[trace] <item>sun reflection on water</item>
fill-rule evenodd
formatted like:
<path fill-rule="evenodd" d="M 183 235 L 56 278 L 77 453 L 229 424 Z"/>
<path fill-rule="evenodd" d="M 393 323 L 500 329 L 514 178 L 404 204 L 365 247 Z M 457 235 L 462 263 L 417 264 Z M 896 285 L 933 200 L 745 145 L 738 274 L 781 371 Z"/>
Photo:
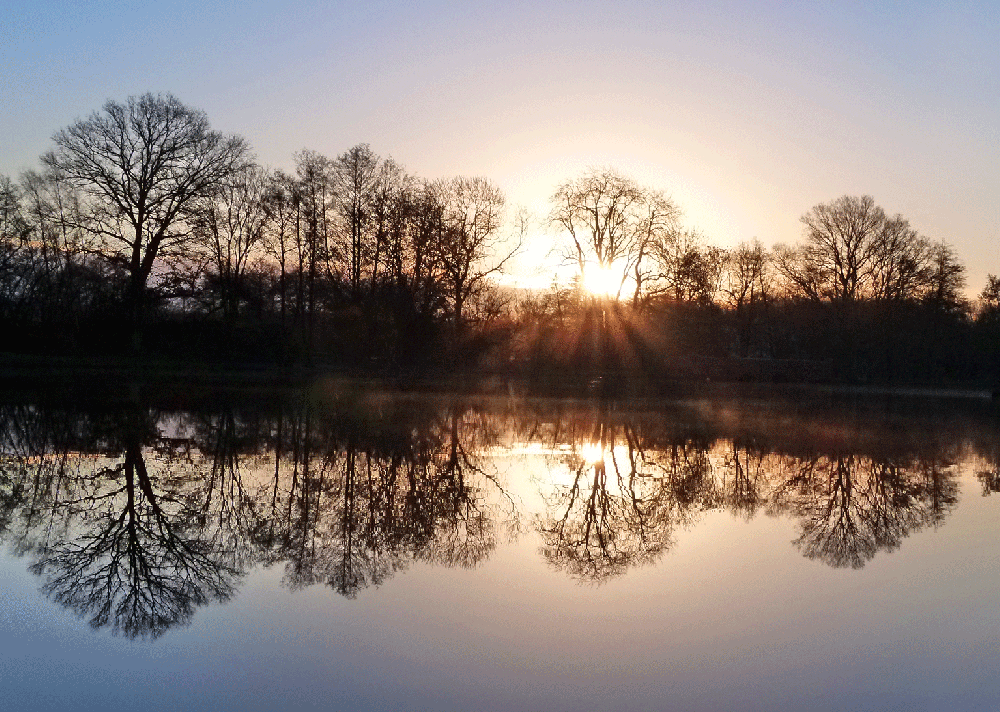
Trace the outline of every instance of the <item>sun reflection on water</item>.
<path fill-rule="evenodd" d="M 580 448 L 579 453 L 580 456 L 586 464 L 597 464 L 603 462 L 605 450 L 601 443 L 586 443 Z"/>

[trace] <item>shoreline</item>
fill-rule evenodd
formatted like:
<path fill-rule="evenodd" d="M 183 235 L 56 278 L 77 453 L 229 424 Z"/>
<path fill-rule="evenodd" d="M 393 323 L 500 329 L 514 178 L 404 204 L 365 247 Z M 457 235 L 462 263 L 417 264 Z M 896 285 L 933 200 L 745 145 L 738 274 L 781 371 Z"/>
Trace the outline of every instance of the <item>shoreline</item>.
<path fill-rule="evenodd" d="M 232 364 L 150 358 L 96 357 L 76 358 L 0 353 L 0 382 L 7 387 L 57 386 L 148 385 L 183 384 L 210 388 L 245 387 L 304 387 L 323 381 L 340 381 L 362 387 L 420 391 L 454 391 L 531 396 L 580 397 L 619 399 L 735 395 L 747 396 L 808 394 L 852 397 L 871 396 L 882 398 L 950 399 L 996 401 L 996 391 L 979 383 L 914 383 L 786 382 L 704 379 L 667 374 L 605 372 L 601 373 L 528 373 L 509 371 L 428 369 L 417 373 L 366 372 L 322 365 Z"/>

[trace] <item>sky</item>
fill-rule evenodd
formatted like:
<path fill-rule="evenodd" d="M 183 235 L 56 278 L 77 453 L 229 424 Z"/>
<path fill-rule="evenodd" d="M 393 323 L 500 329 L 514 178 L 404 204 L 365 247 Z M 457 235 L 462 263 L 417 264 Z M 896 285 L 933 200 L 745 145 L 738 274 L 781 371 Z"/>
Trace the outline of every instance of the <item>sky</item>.
<path fill-rule="evenodd" d="M 671 196 L 684 212 L 684 225 L 701 230 L 710 244 L 728 247 L 756 237 L 766 245 L 798 243 L 802 236 L 801 216 L 815 205 L 846 195 L 870 195 L 890 214 L 903 214 L 922 235 L 951 244 L 968 270 L 970 294 L 980 291 L 988 273 L 1000 273 L 1000 0 L 992 2 L 636 2 L 501 2 L 412 0 L 408 2 L 230 1 L 0 0 L 0 173 L 14 177 L 38 164 L 55 131 L 101 108 L 106 100 L 164 91 L 207 113 L 214 128 L 247 136 L 262 164 L 290 170 L 295 152 L 307 148 L 333 157 L 362 142 L 420 176 L 484 175 L 503 189 L 511 206 L 524 206 L 543 219 L 555 188 L 590 167 L 611 167 Z M 545 280 L 552 237 L 538 224 L 516 270 Z"/>

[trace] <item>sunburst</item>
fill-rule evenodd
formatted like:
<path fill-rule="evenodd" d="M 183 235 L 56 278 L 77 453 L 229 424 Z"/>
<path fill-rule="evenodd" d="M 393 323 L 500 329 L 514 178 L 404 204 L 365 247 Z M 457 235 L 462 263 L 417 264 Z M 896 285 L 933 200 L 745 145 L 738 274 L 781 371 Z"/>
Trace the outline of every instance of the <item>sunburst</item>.
<path fill-rule="evenodd" d="M 617 297 L 622 284 L 621 273 L 607 266 L 595 265 L 589 265 L 583 275 L 583 285 L 587 292 L 596 296 Z"/>

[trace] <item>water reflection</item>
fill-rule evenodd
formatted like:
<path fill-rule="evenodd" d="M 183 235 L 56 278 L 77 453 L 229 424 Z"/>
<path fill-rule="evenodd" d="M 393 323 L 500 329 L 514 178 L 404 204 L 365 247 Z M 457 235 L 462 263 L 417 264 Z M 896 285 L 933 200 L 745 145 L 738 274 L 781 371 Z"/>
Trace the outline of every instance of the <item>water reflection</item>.
<path fill-rule="evenodd" d="M 568 433 L 574 449 L 558 464 L 572 473 L 565 485 L 554 478 L 550 490 L 544 495 L 545 511 L 535 523 L 543 539 L 542 554 L 551 565 L 579 579 L 598 582 L 623 573 L 631 566 L 653 562 L 671 546 L 674 522 L 683 512 L 683 504 L 668 492 L 669 481 L 650 471 L 646 452 L 630 424 L 613 422 L 603 408 L 591 424 L 577 415 L 554 433 Z M 573 433 L 593 433 L 580 443 L 573 442 Z"/>
<path fill-rule="evenodd" d="M 441 408 L 422 400 L 367 399 L 329 402 L 301 401 L 266 412 L 223 405 L 211 412 L 162 412 L 133 402 L 103 415 L 63 408 L 11 405 L 0 408 L 3 442 L 2 535 L 17 555 L 29 557 L 47 596 L 88 619 L 95 628 L 106 627 L 130 637 L 154 637 L 190 619 L 198 605 L 229 599 L 246 569 L 258 563 L 285 566 L 284 584 L 294 589 L 322 582 L 347 597 L 381 582 L 416 559 L 446 566 L 474 567 L 494 550 L 499 530 L 512 525 L 516 512 L 499 483 L 480 459 L 490 431 L 479 414 L 454 404 Z"/>
<path fill-rule="evenodd" d="M 353 403 L 348 409 L 318 410 L 308 407 L 278 416 L 274 438 L 273 481 L 263 516 L 267 531 L 260 539 L 268 563 L 285 562 L 285 581 L 292 589 L 323 582 L 349 598 L 363 588 L 378 584 L 415 559 L 451 566 L 473 567 L 486 558 L 496 545 L 497 515 L 480 491 L 489 487 L 502 492 L 495 477 L 488 476 L 472 447 L 483 434 L 478 419 L 458 406 L 439 409 L 417 401 L 391 402 Z"/>
<path fill-rule="evenodd" d="M 107 626 L 130 637 L 160 635 L 171 626 L 189 621 L 197 607 L 211 600 L 224 601 L 234 593 L 239 570 L 232 553 L 238 539 L 219 540 L 201 518 L 197 500 L 205 481 L 191 464 L 190 449 L 157 435 L 157 419 L 150 412 L 130 407 L 112 415 L 101 416 L 27 407 L 4 408 L 3 419 L 7 433 L 3 471 L 5 490 L 11 494 L 4 529 L 17 553 L 32 557 L 31 570 L 43 580 L 42 590 L 58 603 L 89 619 L 94 628 Z"/>
<path fill-rule="evenodd" d="M 798 521 L 800 534 L 793 543 L 805 556 L 835 567 L 861 568 L 878 553 L 897 549 L 905 537 L 927 526 L 939 525 L 957 501 L 956 463 L 958 442 L 913 441 L 912 433 L 874 446 L 864 424 L 856 424 L 857 432 L 831 435 L 843 427 L 824 427 L 822 438 L 810 438 L 808 432 L 784 430 L 778 443 L 768 423 L 759 423 L 759 433 L 726 439 L 716 420 L 689 415 L 685 418 L 616 411 L 603 407 L 547 414 L 553 447 L 562 439 L 571 443 L 571 452 L 555 459 L 553 471 L 568 470 L 569 478 L 553 477 L 545 495 L 545 510 L 536 524 L 543 539 L 542 553 L 552 566 L 584 581 L 599 582 L 626 572 L 630 567 L 652 563 L 670 549 L 676 530 L 692 526 L 703 513 L 721 509 L 749 520 L 762 510 L 773 516 L 791 516 Z"/>
<path fill-rule="evenodd" d="M 100 627 L 131 637 L 154 637 L 190 620 L 199 606 L 230 598 L 251 566 L 282 566 L 284 586 L 295 589 L 322 583 L 349 599 L 418 561 L 472 569 L 488 558 L 503 538 L 517 535 L 528 522 L 540 539 L 540 553 L 551 567 L 581 581 L 599 583 L 660 560 L 706 512 L 725 511 L 746 521 L 761 514 L 794 518 L 799 532 L 792 544 L 805 556 L 835 567 L 860 568 L 881 552 L 894 551 L 911 533 L 943 523 L 958 501 L 957 467 L 972 451 L 985 494 L 998 490 L 996 430 L 992 415 L 955 427 L 932 419 L 900 422 L 899 414 L 834 408 L 804 416 L 788 403 L 766 412 L 754 407 L 681 402 L 634 410 L 612 402 L 518 401 L 396 395 L 358 388 L 324 388 L 313 392 L 217 398 L 181 406 L 138 396 L 114 403 L 0 404 L 0 537 L 38 575 L 45 595 Z M 529 445 L 542 447 L 544 476 L 538 478 L 539 509 L 530 512 L 509 487 L 519 472 L 502 468 L 494 454 Z"/>
<path fill-rule="evenodd" d="M 1000 491 L 1000 441 L 992 440 L 977 443 L 977 450 L 982 460 L 977 468 L 976 475 L 982 486 L 982 493 L 984 497 Z"/>

